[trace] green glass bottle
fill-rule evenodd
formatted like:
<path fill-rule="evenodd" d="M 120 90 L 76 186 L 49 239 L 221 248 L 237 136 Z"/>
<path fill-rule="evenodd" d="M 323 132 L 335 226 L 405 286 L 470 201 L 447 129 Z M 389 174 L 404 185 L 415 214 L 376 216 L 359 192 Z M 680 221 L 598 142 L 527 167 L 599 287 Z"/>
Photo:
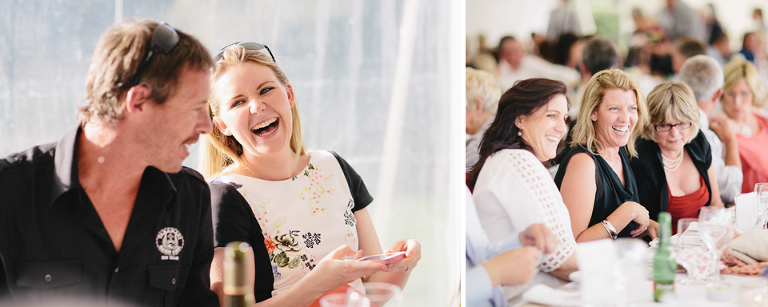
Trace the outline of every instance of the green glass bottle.
<path fill-rule="evenodd" d="M 671 245 L 671 215 L 667 212 L 661 212 L 658 217 L 659 228 L 658 231 L 659 244 L 654 257 L 653 275 L 654 287 L 654 301 L 659 302 L 664 297 L 668 295 L 674 296 L 674 283 L 677 265 L 674 258 L 673 249 Z"/>
<path fill-rule="evenodd" d="M 248 275 L 246 261 L 250 244 L 243 242 L 231 242 L 225 247 L 224 274 L 224 303 L 223 307 L 238 307 L 253 306 L 253 301 L 252 296 L 248 295 L 246 279 Z"/>

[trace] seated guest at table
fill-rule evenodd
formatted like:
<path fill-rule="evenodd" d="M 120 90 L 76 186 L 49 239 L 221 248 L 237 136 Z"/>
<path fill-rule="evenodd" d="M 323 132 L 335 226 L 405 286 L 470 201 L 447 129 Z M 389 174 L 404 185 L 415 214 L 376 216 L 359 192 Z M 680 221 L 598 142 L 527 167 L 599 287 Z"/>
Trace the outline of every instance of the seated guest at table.
<path fill-rule="evenodd" d="M 166 24 L 151 21 L 125 20 L 110 27 L 100 38 L 95 48 L 86 80 L 86 105 L 79 109 L 80 123 L 64 134 L 58 142 L 34 147 L 0 160 L 0 300 L 11 299 L 2 306 L 53 306 L 47 298 L 57 298 L 56 306 L 81 306 L 81 302 L 95 300 L 102 306 L 113 306 L 123 303 L 139 306 L 219 306 L 216 294 L 210 290 L 207 277 L 213 254 L 213 237 L 208 186 L 199 173 L 181 164 L 189 154 L 189 146 L 213 128 L 205 107 L 209 89 L 210 54 L 197 39 Z"/>
<path fill-rule="evenodd" d="M 690 87 L 695 97 L 699 110 L 700 133 L 703 133 L 710 145 L 712 153 L 712 165 L 717 176 L 717 183 L 721 199 L 726 204 L 733 204 L 736 198 L 741 192 L 743 178 L 736 134 L 730 128 L 728 120 L 722 116 L 714 116 L 709 118 L 723 94 L 723 70 L 716 60 L 709 56 L 699 55 L 686 60 L 680 72 L 680 80 Z"/>
<path fill-rule="evenodd" d="M 649 124 L 642 128 L 643 138 L 637 139 L 636 146 L 639 155 L 630 161 L 636 180 L 641 204 L 648 209 L 650 216 L 655 219 L 660 212 L 669 212 L 672 217 L 672 225 L 676 225 L 678 218 L 697 218 L 701 207 L 709 205 L 723 207 L 720 197 L 709 144 L 704 134 L 699 131 L 699 112 L 693 93 L 684 83 L 677 81 L 666 81 L 657 86 L 647 97 L 649 115 L 651 119 Z"/>
<path fill-rule="evenodd" d="M 577 242 L 620 237 L 637 237 L 647 234 L 655 236 L 655 223 L 649 217 L 648 211 L 638 203 L 639 199 L 634 176 L 629 164 L 629 156 L 635 156 L 634 140 L 642 133 L 637 127 L 642 127 L 647 120 L 647 111 L 643 95 L 635 78 L 617 69 L 610 69 L 595 74 L 586 86 L 585 93 L 579 112 L 579 119 L 573 129 L 573 139 L 570 150 L 564 158 L 554 179 L 559 188 L 569 213 L 573 234 Z"/>
<path fill-rule="evenodd" d="M 720 111 L 729 119 L 729 124 L 735 132 L 741 160 L 743 179 L 741 191 L 745 193 L 752 192 L 756 182 L 768 182 L 768 131 L 768 124 L 765 117 L 753 111 L 753 108 L 760 108 L 765 103 L 757 98 L 760 91 L 760 78 L 757 70 L 750 62 L 737 58 L 728 63 L 724 69 L 724 94 L 721 100 L 722 107 Z"/>
<path fill-rule="evenodd" d="M 308 306 L 323 294 L 348 285 L 360 292 L 364 292 L 362 280 L 384 282 L 403 287 L 421 257 L 420 244 L 412 239 L 398 240 L 386 252 L 405 251 L 406 258 L 389 265 L 365 261 L 344 260 L 346 256 L 359 257 L 383 253 L 371 218 L 366 208 L 373 200 L 362 179 L 345 160 L 332 152 L 320 150 L 310 152 L 305 149 L 301 133 L 296 96 L 286 75 L 274 60 L 271 51 L 262 44 L 249 42 L 229 45 L 214 56 L 214 70 L 211 77 L 210 115 L 216 127 L 204 139 L 201 146 L 201 170 L 207 178 L 217 178 L 211 184 L 215 252 L 211 269 L 211 287 L 223 298 L 223 248 L 228 242 L 243 241 L 251 244 L 253 255 L 249 268 L 254 268 L 255 282 L 251 279 L 255 299 L 259 306 Z"/>
<path fill-rule="evenodd" d="M 474 199 L 480 220 L 492 243 L 497 244 L 515 236 L 532 224 L 543 223 L 555 234 L 558 243 L 554 252 L 545 254 L 538 266 L 541 271 L 533 280 L 532 284 L 561 285 L 577 267 L 575 252 L 575 242 L 570 231 L 570 221 L 567 209 L 549 173 L 542 163 L 554 158 L 560 140 L 567 131 L 565 123 L 569 103 L 566 97 L 566 87 L 562 82 L 546 79 L 526 79 L 519 82 L 501 96 L 496 117 L 484 136 L 480 148 L 480 159 L 470 174 L 470 184 L 474 186 Z M 527 286 L 504 289 L 514 302 Z"/>
<path fill-rule="evenodd" d="M 471 167 L 478 161 L 478 153 L 479 147 L 483 134 L 490 125 L 496 112 L 498 102 L 501 92 L 493 75 L 484 71 L 466 68 L 466 124 L 465 131 L 468 136 L 466 140 L 466 172 L 471 171 Z"/>
<path fill-rule="evenodd" d="M 544 252 L 549 253 L 555 250 L 558 241 L 545 224 L 533 224 L 518 234 L 497 245 L 493 246 L 488 239 L 486 233 L 481 226 L 470 190 L 465 189 L 466 199 L 466 281 L 466 294 L 468 306 L 492 306 L 499 307 L 508 305 L 502 287 L 520 285 L 527 283 L 538 273 L 537 264 L 537 258 Z"/>

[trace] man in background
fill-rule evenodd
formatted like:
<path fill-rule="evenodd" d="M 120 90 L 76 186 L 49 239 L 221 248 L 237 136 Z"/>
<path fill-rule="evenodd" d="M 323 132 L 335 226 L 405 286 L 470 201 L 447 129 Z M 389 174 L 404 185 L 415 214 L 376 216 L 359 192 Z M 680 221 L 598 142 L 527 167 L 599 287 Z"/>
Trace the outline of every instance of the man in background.
<path fill-rule="evenodd" d="M 497 70 L 497 78 L 499 86 L 503 92 L 512 87 L 516 81 L 531 78 L 545 78 L 557 80 L 564 82 L 568 88 L 572 88 L 579 81 L 579 76 L 576 70 L 560 65 L 550 63 L 543 59 L 533 55 L 527 55 L 521 42 L 510 36 L 505 36 L 500 41 L 498 49 L 499 57 L 499 64 Z"/>
<path fill-rule="evenodd" d="M 571 98 L 572 105 L 569 111 L 569 117 L 574 121 L 578 113 L 581 100 L 584 93 L 585 86 L 594 74 L 603 70 L 620 67 L 619 58 L 616 48 L 610 40 L 604 37 L 596 36 L 586 41 L 582 50 L 582 61 L 583 65 L 579 66 L 581 79 L 581 86 L 577 87 Z"/>
<path fill-rule="evenodd" d="M 680 72 L 679 79 L 691 88 L 697 101 L 700 111 L 700 130 L 706 137 L 711 146 L 712 156 L 712 165 L 715 169 L 721 198 L 725 204 L 733 204 L 736 196 L 740 195 L 743 177 L 737 140 L 735 134 L 730 128 L 727 119 L 720 117 L 709 117 L 723 93 L 723 71 L 716 59 L 703 55 L 697 55 L 687 60 L 683 65 Z"/>
<path fill-rule="evenodd" d="M 501 92 L 493 76 L 487 72 L 470 68 L 466 68 L 466 122 L 465 131 L 467 136 L 466 141 L 466 171 L 470 173 L 472 166 L 479 161 L 479 146 L 484 133 L 492 123 L 497 110 Z"/>

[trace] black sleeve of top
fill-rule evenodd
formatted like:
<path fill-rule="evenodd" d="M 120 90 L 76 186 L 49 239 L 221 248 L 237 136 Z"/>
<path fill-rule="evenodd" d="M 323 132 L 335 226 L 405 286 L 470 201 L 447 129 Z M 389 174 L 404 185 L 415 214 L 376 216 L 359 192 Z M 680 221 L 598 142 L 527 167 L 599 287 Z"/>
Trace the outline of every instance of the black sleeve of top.
<path fill-rule="evenodd" d="M 219 306 L 218 296 L 210 288 L 210 268 L 214 253 L 213 246 L 211 216 L 211 210 L 209 201 L 210 191 L 202 177 L 203 176 L 199 176 L 200 184 L 199 192 L 200 202 L 197 241 L 195 244 L 194 256 L 188 277 L 184 286 L 179 296 L 177 306 Z M 183 172 L 189 172 L 185 168 Z M 195 173 L 193 175 L 200 175 Z"/>
<path fill-rule="evenodd" d="M 696 137 L 688 144 L 695 153 L 700 153 L 700 157 L 694 157 L 702 161 L 706 167 L 707 171 L 710 167 L 712 162 L 712 156 L 711 147 L 705 135 L 700 130 Z"/>
<path fill-rule="evenodd" d="M 241 194 L 231 185 L 214 181 L 211 185 L 211 200 L 214 240 L 214 247 L 224 247 L 230 242 L 237 241 L 248 242 L 252 247 L 254 254 L 255 272 L 254 297 L 256 303 L 271 298 L 274 282 L 274 277 L 270 257 L 265 245 L 262 231 L 250 206 Z"/>
<path fill-rule="evenodd" d="M 337 160 L 344 174 L 352 196 L 354 201 L 354 206 L 352 210 L 354 212 L 362 209 L 368 206 L 373 201 L 373 197 L 369 193 L 362 179 L 347 162 L 336 153 L 332 151 L 331 152 Z"/>

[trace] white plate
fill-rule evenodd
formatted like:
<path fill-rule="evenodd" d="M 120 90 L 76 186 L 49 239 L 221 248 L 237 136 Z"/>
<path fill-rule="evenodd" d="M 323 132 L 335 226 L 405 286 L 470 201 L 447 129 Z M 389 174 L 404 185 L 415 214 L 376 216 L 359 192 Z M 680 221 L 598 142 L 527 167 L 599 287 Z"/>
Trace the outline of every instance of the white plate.
<path fill-rule="evenodd" d="M 576 291 L 566 291 L 553 289 L 545 285 L 538 284 L 533 286 L 524 293 L 522 297 L 529 302 L 546 305 L 559 306 L 580 306 L 581 302 L 580 293 Z"/>

